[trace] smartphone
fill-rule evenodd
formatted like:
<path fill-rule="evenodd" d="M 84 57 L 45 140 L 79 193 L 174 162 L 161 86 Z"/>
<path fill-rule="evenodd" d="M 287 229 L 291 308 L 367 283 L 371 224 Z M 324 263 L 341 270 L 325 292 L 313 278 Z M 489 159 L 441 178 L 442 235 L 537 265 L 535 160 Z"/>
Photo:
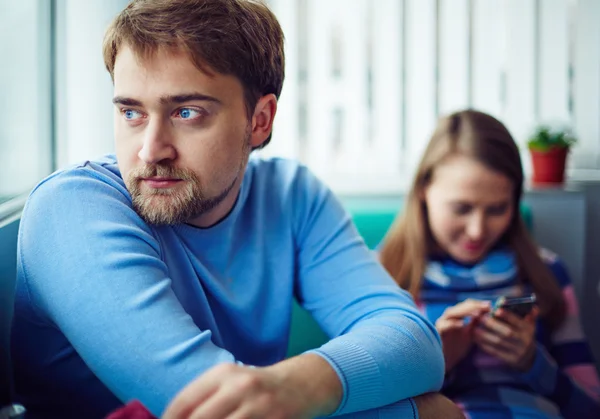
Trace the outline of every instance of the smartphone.
<path fill-rule="evenodd" d="M 495 311 L 501 308 L 505 310 L 508 310 L 522 318 L 531 312 L 536 303 L 536 298 L 535 294 L 530 294 L 532 295 L 521 297 L 507 297 L 503 296 L 498 298 L 495 302 L 492 308 L 492 315 L 494 315 Z"/>

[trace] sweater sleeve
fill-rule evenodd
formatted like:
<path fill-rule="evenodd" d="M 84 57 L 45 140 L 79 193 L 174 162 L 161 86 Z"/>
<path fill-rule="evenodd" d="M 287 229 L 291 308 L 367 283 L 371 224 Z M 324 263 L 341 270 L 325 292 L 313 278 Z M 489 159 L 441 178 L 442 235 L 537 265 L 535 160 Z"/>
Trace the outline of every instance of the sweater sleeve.
<path fill-rule="evenodd" d="M 553 255 L 546 252 L 543 254 L 548 263 L 549 267 L 560 284 L 566 304 L 566 317 L 564 321 L 552 334 L 550 347 L 546 350 L 543 346 L 538 344 L 536 355 L 533 366 L 523 377 L 535 391 L 552 400 L 558 405 L 563 416 L 568 419 L 575 418 L 600 417 L 600 383 L 594 364 L 590 349 L 582 329 L 579 316 L 579 309 L 573 286 L 563 263 Z"/>
<path fill-rule="evenodd" d="M 344 391 L 343 399 L 336 414 L 344 414 L 392 405 L 397 402 L 426 392 L 439 390 L 443 382 L 444 364 L 440 339 L 434 327 L 418 310 L 409 293 L 399 288 L 377 260 L 375 254 L 367 249 L 348 215 L 330 191 L 306 170 L 296 188 L 293 207 L 298 266 L 296 293 L 299 300 L 332 339 L 314 352 L 324 357 L 339 375 Z M 412 407 L 407 400 L 398 407 L 407 411 Z"/>
<path fill-rule="evenodd" d="M 19 239 L 18 262 L 19 281 L 27 287 L 28 298 L 39 320 L 59 328 L 94 374 L 123 402 L 138 399 L 159 417 L 170 400 L 187 384 L 210 367 L 223 362 L 235 362 L 232 354 L 212 344 L 210 330 L 200 330 L 183 308 L 172 290 L 168 269 L 160 257 L 160 246 L 149 228 L 131 208 L 126 190 L 89 170 L 80 168 L 51 177 L 32 193 L 22 216 Z"/>

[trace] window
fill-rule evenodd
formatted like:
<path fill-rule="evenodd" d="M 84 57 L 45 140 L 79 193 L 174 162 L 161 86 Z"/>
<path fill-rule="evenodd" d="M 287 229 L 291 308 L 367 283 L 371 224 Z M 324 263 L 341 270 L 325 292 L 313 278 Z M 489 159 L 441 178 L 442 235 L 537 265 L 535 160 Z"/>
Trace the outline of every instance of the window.
<path fill-rule="evenodd" d="M 8 201 L 29 191 L 42 177 L 50 172 L 52 167 L 51 47 L 51 2 L 46 0 L 22 0 L 18 1 L 1 1 L 0 6 L 0 54 L 2 61 L 0 68 L 0 218 L 5 215 Z"/>
<path fill-rule="evenodd" d="M 263 153 L 300 158 L 337 191 L 342 193 L 397 192 L 407 184 L 439 115 L 471 106 L 490 113 L 503 121 L 523 148 L 523 161 L 528 172 L 529 158 L 524 146 L 527 136 L 538 123 L 570 124 L 581 141 L 573 150 L 569 164 L 573 169 L 600 169 L 600 25 L 600 2 L 595 0 L 329 0 L 269 0 L 286 33 L 287 72 L 273 140 Z"/>
<path fill-rule="evenodd" d="M 587 0 L 268 0 L 282 25 L 286 36 L 286 77 L 274 130 L 274 139 L 262 153 L 302 159 L 338 193 L 398 193 L 406 186 L 439 115 L 470 106 L 490 113 L 503 120 L 521 145 L 537 122 L 559 122 L 572 125 L 581 142 L 572 151 L 568 167 L 600 172 L 600 29 L 600 1 Z M 105 26 L 127 4 L 127 0 L 68 1 L 64 0 L 0 0 L 0 204 L 26 192 L 54 168 L 113 151 L 111 81 L 103 66 L 100 49 Z M 523 160 L 528 171 L 529 157 L 524 151 Z"/>

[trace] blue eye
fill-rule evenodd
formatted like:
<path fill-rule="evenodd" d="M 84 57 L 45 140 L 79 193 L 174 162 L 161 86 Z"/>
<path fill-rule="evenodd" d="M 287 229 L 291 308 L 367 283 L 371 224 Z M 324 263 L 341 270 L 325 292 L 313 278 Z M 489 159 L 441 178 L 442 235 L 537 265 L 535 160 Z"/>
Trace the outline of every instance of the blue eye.
<path fill-rule="evenodd" d="M 177 111 L 177 114 L 180 118 L 185 119 L 193 119 L 199 115 L 201 113 L 196 110 L 189 108 L 182 108 Z"/>
<path fill-rule="evenodd" d="M 137 111 L 130 109 L 126 109 L 122 111 L 122 112 L 126 120 L 135 120 L 140 118 L 141 117 L 141 113 Z"/>

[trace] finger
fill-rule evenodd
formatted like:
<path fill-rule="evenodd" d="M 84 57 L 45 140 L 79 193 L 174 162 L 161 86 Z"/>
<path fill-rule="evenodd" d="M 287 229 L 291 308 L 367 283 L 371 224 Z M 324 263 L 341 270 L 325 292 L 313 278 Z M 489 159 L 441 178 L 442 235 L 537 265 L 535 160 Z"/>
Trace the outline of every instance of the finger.
<path fill-rule="evenodd" d="M 189 419 L 219 419 L 226 418 L 241 405 L 243 393 L 232 391 L 231 387 L 225 388 L 221 387 L 218 391 L 198 406 L 189 417 Z"/>
<path fill-rule="evenodd" d="M 482 312 L 476 313 L 472 316 L 471 315 L 469 323 L 473 325 L 478 325 L 481 323 L 482 319 L 486 318 L 490 311 L 491 310 L 487 310 Z"/>
<path fill-rule="evenodd" d="M 517 330 L 522 330 L 528 326 L 529 322 L 515 314 L 508 310 L 504 309 L 499 309 L 493 316 Z"/>
<path fill-rule="evenodd" d="M 436 323 L 436 328 L 440 333 L 452 330 L 462 329 L 466 325 L 462 319 L 450 319 L 440 318 Z"/>
<path fill-rule="evenodd" d="M 444 311 L 443 317 L 448 318 L 457 318 L 461 319 L 468 316 L 477 316 L 483 313 L 489 312 L 491 308 L 491 305 L 489 301 L 474 300 L 470 299 L 449 308 Z"/>
<path fill-rule="evenodd" d="M 256 414 L 244 411 L 244 410 L 239 411 L 239 410 L 234 412 L 230 415 L 225 418 L 228 419 L 263 419 L 269 416 L 266 414 Z"/>
<path fill-rule="evenodd" d="M 286 415 L 278 413 L 274 411 L 275 407 L 272 398 L 266 395 L 261 396 L 258 397 L 252 400 L 253 401 L 242 405 L 232 413 L 225 418 L 227 419 L 263 419 L 269 417 L 286 417 Z"/>
<path fill-rule="evenodd" d="M 495 334 L 504 339 L 513 340 L 518 337 L 517 331 L 513 326 L 509 324 L 499 320 L 496 316 L 488 316 L 480 319 L 480 325 L 489 331 Z"/>
<path fill-rule="evenodd" d="M 491 308 L 491 304 L 489 301 L 483 300 L 468 299 L 464 301 L 448 308 L 445 312 L 450 317 L 463 317 L 467 315 L 475 315 L 480 313 L 489 311 Z"/>
<path fill-rule="evenodd" d="M 535 324 L 536 321 L 539 316 L 539 309 L 536 305 L 532 310 L 525 318 L 526 321 L 530 324 L 536 325 Z"/>
<path fill-rule="evenodd" d="M 515 352 L 518 348 L 518 344 L 514 341 L 508 340 L 497 334 L 493 332 L 489 331 L 484 328 L 477 328 L 474 332 L 474 339 L 476 343 L 480 344 L 484 344 L 495 347 L 496 349 L 501 350 L 507 352 Z"/>
<path fill-rule="evenodd" d="M 176 396 L 170 403 L 164 413 L 162 419 L 188 419 L 197 406 L 201 404 L 216 392 L 222 380 L 232 373 L 232 369 L 237 367 L 233 364 L 223 364 L 211 369 L 188 385 L 181 391 Z"/>
<path fill-rule="evenodd" d="M 482 342 L 483 343 L 478 343 L 478 347 L 483 351 L 488 354 L 493 356 L 505 362 L 506 363 L 511 364 L 513 358 L 512 354 L 496 347 L 496 346 L 492 345 Z"/>

